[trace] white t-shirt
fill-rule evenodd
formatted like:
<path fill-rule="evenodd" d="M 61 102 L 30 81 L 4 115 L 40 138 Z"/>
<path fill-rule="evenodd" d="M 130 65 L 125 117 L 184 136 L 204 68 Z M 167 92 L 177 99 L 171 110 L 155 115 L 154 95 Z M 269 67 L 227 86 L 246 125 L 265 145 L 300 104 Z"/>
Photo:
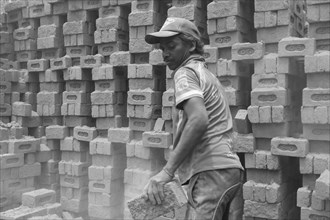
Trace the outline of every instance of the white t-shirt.
<path fill-rule="evenodd" d="M 176 107 L 179 111 L 179 119 L 177 123 L 177 134 L 181 133 L 179 130 L 184 128 L 187 118 L 182 105 L 184 101 L 194 97 L 199 97 L 203 98 L 208 115 L 209 124 L 206 131 L 202 137 L 200 142 L 196 145 L 193 151 L 188 155 L 180 166 L 178 172 L 181 183 L 188 181 L 193 175 L 199 172 L 209 170 L 232 168 L 243 168 L 236 153 L 232 152 L 232 119 L 227 99 L 226 99 L 224 91 L 219 81 L 206 67 L 203 59 L 194 58 L 196 59 L 191 59 L 174 73 L 175 97 L 175 103 Z"/>

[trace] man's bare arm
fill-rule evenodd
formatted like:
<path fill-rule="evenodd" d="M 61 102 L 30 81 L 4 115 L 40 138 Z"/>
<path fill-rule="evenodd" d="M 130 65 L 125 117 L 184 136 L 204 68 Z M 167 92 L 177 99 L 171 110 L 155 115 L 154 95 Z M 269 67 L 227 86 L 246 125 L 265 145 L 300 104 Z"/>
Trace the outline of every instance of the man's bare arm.
<path fill-rule="evenodd" d="M 167 163 L 165 169 L 172 174 L 173 174 L 183 161 L 198 143 L 205 132 L 207 128 L 208 124 L 208 120 L 207 111 L 205 107 L 203 99 L 199 97 L 194 97 L 189 99 L 183 104 L 183 108 L 188 118 L 185 126 L 182 132 L 178 142 Z"/>

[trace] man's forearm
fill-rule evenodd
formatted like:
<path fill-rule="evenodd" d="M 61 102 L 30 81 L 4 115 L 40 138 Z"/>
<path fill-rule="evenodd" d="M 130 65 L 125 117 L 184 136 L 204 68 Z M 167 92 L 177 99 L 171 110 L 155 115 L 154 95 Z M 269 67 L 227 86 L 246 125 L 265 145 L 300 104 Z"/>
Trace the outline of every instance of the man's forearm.
<path fill-rule="evenodd" d="M 205 132 L 207 127 L 202 125 L 204 124 L 197 120 L 193 120 L 189 121 L 189 119 L 182 133 L 179 141 L 173 152 L 171 154 L 167 163 L 165 167 L 169 172 L 173 174 L 184 160 L 193 150 L 199 142 L 202 136 Z"/>

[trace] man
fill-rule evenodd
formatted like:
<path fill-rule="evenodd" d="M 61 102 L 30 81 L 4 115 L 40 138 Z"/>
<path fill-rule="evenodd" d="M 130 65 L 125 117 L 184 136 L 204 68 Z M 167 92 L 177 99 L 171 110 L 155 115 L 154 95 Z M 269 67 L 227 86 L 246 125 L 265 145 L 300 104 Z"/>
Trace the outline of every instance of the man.
<path fill-rule="evenodd" d="M 160 43 L 160 48 L 163 52 L 163 57 L 166 64 L 173 71 L 175 90 L 175 106 L 178 110 L 177 132 L 174 138 L 174 149 L 162 171 L 150 179 L 144 190 L 145 196 L 154 204 L 160 204 L 164 198 L 163 189 L 164 184 L 172 180 L 177 170 L 181 184 L 188 184 L 187 191 L 189 203 L 194 208 L 197 220 L 241 219 L 243 203 L 242 194 L 242 166 L 237 155 L 232 152 L 232 119 L 227 101 L 222 88 L 218 80 L 206 67 L 203 57 L 203 45 L 200 39 L 200 34 L 196 26 L 186 19 L 169 17 L 159 32 L 147 34 L 145 38 L 146 42 L 150 44 Z"/>

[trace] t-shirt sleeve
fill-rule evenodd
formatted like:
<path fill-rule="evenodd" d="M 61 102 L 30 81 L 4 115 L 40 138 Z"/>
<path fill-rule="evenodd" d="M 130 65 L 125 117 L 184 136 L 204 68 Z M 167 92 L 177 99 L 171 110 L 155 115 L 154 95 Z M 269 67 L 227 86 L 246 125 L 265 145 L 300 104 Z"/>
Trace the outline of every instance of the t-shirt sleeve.
<path fill-rule="evenodd" d="M 189 99 L 193 97 L 199 97 L 203 98 L 203 92 L 200 86 L 200 83 L 198 78 L 196 74 L 192 70 L 182 67 L 184 68 L 181 68 L 176 72 L 174 76 L 175 94 L 175 100 L 177 108 L 182 109 L 184 109 L 182 105 L 184 101 Z"/>

